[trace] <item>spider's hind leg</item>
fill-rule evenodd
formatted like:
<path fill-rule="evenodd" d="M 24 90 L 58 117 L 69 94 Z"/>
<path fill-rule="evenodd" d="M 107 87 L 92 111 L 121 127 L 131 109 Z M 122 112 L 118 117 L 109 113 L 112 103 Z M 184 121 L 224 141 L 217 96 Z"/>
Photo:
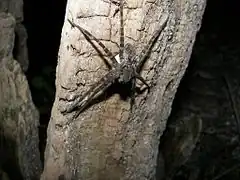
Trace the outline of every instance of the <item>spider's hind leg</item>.
<path fill-rule="evenodd" d="M 132 83 L 131 86 L 131 93 L 130 97 L 131 95 L 130 105 L 131 109 L 130 110 L 132 111 L 133 106 L 135 102 L 135 98 L 136 88 L 136 78 L 133 78 L 132 82 L 130 83 Z"/>
<path fill-rule="evenodd" d="M 135 102 L 136 85 L 136 79 L 138 79 L 147 86 L 148 91 L 149 93 L 150 87 L 144 79 L 144 78 L 139 75 L 140 74 L 136 74 L 134 78 L 132 79 L 131 86 L 131 92 L 130 96 L 131 100 L 130 101 L 130 105 L 131 109 L 130 110 L 132 111 L 133 106 Z"/>
<path fill-rule="evenodd" d="M 135 74 L 137 75 L 135 75 L 137 79 L 139 79 L 142 83 L 146 85 L 148 89 L 149 92 L 150 88 L 150 87 L 144 78 L 137 73 Z"/>

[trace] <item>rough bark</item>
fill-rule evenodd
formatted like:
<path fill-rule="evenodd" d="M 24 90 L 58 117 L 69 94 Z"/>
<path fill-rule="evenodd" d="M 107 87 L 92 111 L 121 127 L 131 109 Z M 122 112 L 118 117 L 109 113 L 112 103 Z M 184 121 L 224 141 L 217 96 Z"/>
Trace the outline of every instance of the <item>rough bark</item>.
<path fill-rule="evenodd" d="M 202 0 L 179 0 L 175 1 L 157 0 L 149 1 L 127 0 L 124 10 L 125 36 L 126 41 L 134 44 L 138 53 L 140 52 L 158 26 L 162 16 L 169 15 L 168 23 L 152 50 L 151 54 L 143 68 L 142 74 L 151 87 L 150 92 L 145 91 L 137 96 L 131 113 L 129 98 L 122 98 L 121 93 L 123 89 L 112 91 L 88 108 L 76 119 L 72 123 L 68 124 L 72 117 L 72 113 L 64 115 L 58 110 L 66 108 L 69 102 L 60 102 L 59 98 L 70 98 L 77 94 L 83 94 L 92 84 L 100 79 L 108 70 L 104 63 L 94 50 L 84 38 L 79 31 L 71 28 L 70 24 L 66 21 L 63 28 L 56 78 L 56 96 L 48 129 L 48 140 L 45 155 L 45 166 L 42 179 L 56 179 L 60 178 L 71 179 L 151 179 L 155 178 L 158 155 L 159 140 L 164 130 L 169 115 L 176 90 L 188 64 L 196 34 L 199 29 L 206 2 Z M 74 21 L 88 30 L 114 52 L 118 52 L 119 34 L 119 16 L 112 17 L 116 7 L 106 1 L 84 0 L 78 1 L 68 0 L 66 18 L 74 19 Z M 138 83 L 139 88 L 143 85 Z"/>
<path fill-rule="evenodd" d="M 0 5 L 0 12 L 10 13 L 13 17 L 14 16 L 16 22 L 15 31 L 15 43 L 13 52 L 14 56 L 14 57 L 20 64 L 23 71 L 27 71 L 29 63 L 28 57 L 27 40 L 27 33 L 25 28 L 22 24 L 23 20 L 23 0 L 1 0 Z"/>
<path fill-rule="evenodd" d="M 41 168 L 40 156 L 38 146 L 39 141 L 38 136 L 38 130 L 39 114 L 31 99 L 31 94 L 29 89 L 27 80 L 18 62 L 14 59 L 12 54 L 14 47 L 16 21 L 12 15 L 2 12 L 0 15 L 0 103 L 0 169 L 6 172 L 4 176 L 8 175 L 10 179 L 23 179 L 30 180 L 40 178 Z"/>

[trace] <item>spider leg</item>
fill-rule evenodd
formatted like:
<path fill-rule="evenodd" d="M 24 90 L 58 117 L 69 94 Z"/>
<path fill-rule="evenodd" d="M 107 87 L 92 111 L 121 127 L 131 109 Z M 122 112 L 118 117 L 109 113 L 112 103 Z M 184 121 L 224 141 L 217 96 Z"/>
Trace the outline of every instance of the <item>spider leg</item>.
<path fill-rule="evenodd" d="M 109 0 L 109 2 L 117 6 L 120 6 L 120 4 L 119 0 L 118 1 L 116 0 Z M 117 8 L 113 14 L 112 18 L 113 17 L 115 17 L 115 15 L 119 12 L 119 8 Z"/>
<path fill-rule="evenodd" d="M 124 31 L 123 16 L 123 0 L 120 0 L 119 4 L 120 8 L 119 6 L 120 10 L 119 8 L 120 12 L 120 48 L 119 52 L 120 62 L 122 63 L 124 59 L 124 55 L 123 57 L 124 51 Z"/>
<path fill-rule="evenodd" d="M 102 87 L 103 87 L 105 91 L 105 89 L 103 85 L 102 83 L 101 85 L 101 80 L 97 82 L 94 86 L 95 87 L 90 88 L 90 90 L 85 93 L 82 97 L 81 100 L 77 100 L 79 101 L 77 102 L 80 103 L 82 102 L 80 101 L 86 98 L 87 97 L 89 97 L 88 98 L 85 103 L 86 104 L 80 105 L 76 104 L 76 102 L 74 103 L 75 105 L 71 110 L 70 112 L 75 111 L 75 112 L 72 118 L 67 122 L 68 126 L 73 120 L 77 118 L 80 114 L 91 102 L 91 101 L 98 92 L 99 92 L 98 90 Z M 89 92 L 96 92 L 96 94 L 95 93 L 91 93 L 90 96 L 86 96 L 88 95 Z M 92 90 L 94 89 L 94 91 L 90 91 Z"/>
<path fill-rule="evenodd" d="M 114 67 L 116 67 L 118 63 L 111 51 L 100 41 L 94 36 L 89 32 L 83 28 L 76 24 L 70 20 L 68 18 L 68 22 L 74 27 L 75 27 L 80 30 L 85 37 L 90 43 L 91 41 L 91 38 L 97 42 L 100 47 L 102 47 L 102 48 L 106 54 L 110 59 L 112 62 Z M 99 50 L 91 43 L 91 44 L 98 53 L 99 51 Z"/>
<path fill-rule="evenodd" d="M 95 94 L 92 93 L 88 98 L 88 99 L 83 105 L 76 109 L 77 111 L 74 116 L 74 118 L 77 118 L 80 114 L 91 102 L 97 95 L 99 91 L 100 93 L 100 91 L 103 92 L 113 83 L 108 83 L 107 85 L 103 84 L 102 84 L 95 89 L 95 90 L 97 93 Z"/>
<path fill-rule="evenodd" d="M 168 18 L 167 14 L 166 16 L 162 18 L 161 22 L 159 23 L 160 25 L 159 29 L 155 32 L 151 38 L 148 43 L 141 52 L 139 56 L 139 62 L 136 68 L 136 72 L 138 72 L 139 73 L 146 59 L 150 53 L 152 48 L 153 48 L 154 45 L 160 35 L 162 31 L 166 25 Z"/>
<path fill-rule="evenodd" d="M 121 0 L 109 0 L 110 2 L 117 6 L 120 6 L 120 2 L 119 1 Z"/>
<path fill-rule="evenodd" d="M 91 103 L 91 101 L 99 95 L 99 93 L 104 91 L 112 84 L 113 84 L 118 77 L 118 72 L 117 74 L 115 70 L 111 70 L 109 73 L 102 78 L 96 83 L 85 93 L 79 98 L 73 102 L 72 107 L 65 111 L 64 113 L 68 113 L 73 111 L 78 110 L 78 113 L 77 113 L 73 116 L 76 117 Z"/>
<path fill-rule="evenodd" d="M 138 79 L 147 86 L 147 87 L 149 91 L 150 87 L 144 79 L 145 78 L 141 77 L 137 72 L 136 75 L 135 75 L 137 79 Z"/>
<path fill-rule="evenodd" d="M 130 104 L 131 110 L 132 112 L 132 108 L 134 104 L 135 100 L 136 85 L 136 78 L 134 78 L 132 79 L 131 90 L 131 99 Z"/>
<path fill-rule="evenodd" d="M 96 91 L 97 87 L 101 85 L 101 80 L 97 82 L 91 87 L 90 88 L 88 91 L 81 96 L 80 95 L 76 96 L 75 100 L 71 103 L 71 107 L 66 110 L 63 112 L 62 113 L 64 114 L 69 113 L 75 110 L 80 106 L 81 106 L 83 100 L 87 98 L 88 100 L 92 95 L 93 93 L 93 96 Z"/>

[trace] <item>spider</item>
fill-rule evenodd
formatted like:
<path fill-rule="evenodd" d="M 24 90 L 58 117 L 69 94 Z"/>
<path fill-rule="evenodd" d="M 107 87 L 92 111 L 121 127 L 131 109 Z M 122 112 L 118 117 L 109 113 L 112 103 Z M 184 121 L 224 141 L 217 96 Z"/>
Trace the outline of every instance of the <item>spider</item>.
<path fill-rule="evenodd" d="M 109 72 L 103 77 L 99 81 L 92 85 L 88 91 L 81 96 L 77 95 L 71 105 L 68 109 L 63 111 L 62 113 L 69 113 L 75 110 L 79 111 L 75 114 L 75 118 L 87 107 L 96 96 L 103 92 L 111 85 L 117 81 L 118 83 L 122 84 L 131 83 L 131 106 L 134 101 L 135 90 L 136 86 L 136 79 L 139 79 L 142 83 L 146 85 L 149 91 L 150 88 L 146 81 L 139 74 L 141 69 L 155 42 L 159 36 L 161 32 L 166 25 L 168 17 L 165 18 L 160 25 L 159 29 L 157 30 L 151 38 L 148 43 L 139 55 L 135 55 L 134 47 L 128 43 L 124 44 L 124 36 L 123 13 L 123 0 L 120 0 L 118 6 L 119 4 L 120 18 L 120 36 L 119 57 L 119 61 L 109 49 L 104 46 L 104 44 L 85 29 L 68 19 L 68 23 L 69 22 L 73 28 L 77 28 L 98 53 L 102 54 L 100 50 L 93 44 L 92 39 L 103 49 L 104 53 L 108 56 L 112 63 Z"/>

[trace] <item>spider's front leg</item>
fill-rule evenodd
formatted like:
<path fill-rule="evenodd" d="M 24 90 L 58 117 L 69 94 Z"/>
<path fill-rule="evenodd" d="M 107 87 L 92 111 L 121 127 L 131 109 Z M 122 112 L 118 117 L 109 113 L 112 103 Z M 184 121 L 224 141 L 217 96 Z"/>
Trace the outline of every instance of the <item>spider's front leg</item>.
<path fill-rule="evenodd" d="M 102 56 L 101 53 L 97 47 L 93 44 L 91 40 L 94 40 L 103 50 L 110 59 L 112 62 L 113 63 L 111 67 L 116 67 L 118 63 L 115 57 L 111 51 L 99 40 L 89 32 L 85 29 L 68 19 L 69 24 L 70 23 L 72 27 L 76 27 L 84 36 L 86 39 L 98 53 Z"/>
<path fill-rule="evenodd" d="M 153 35 L 146 46 L 144 47 L 139 56 L 136 56 L 135 61 L 138 61 L 138 65 L 136 67 L 136 71 L 138 74 L 141 70 L 141 69 L 150 53 L 155 43 L 160 35 L 162 31 L 165 27 L 167 23 L 168 19 L 168 15 L 166 14 L 164 14 L 159 23 L 159 28 L 155 31 Z"/>
<path fill-rule="evenodd" d="M 160 22 L 160 24 L 159 28 L 154 34 L 151 38 L 148 43 L 141 52 L 139 56 L 135 55 L 129 58 L 130 59 L 132 59 L 132 61 L 134 64 L 134 70 L 135 74 L 134 75 L 134 79 L 138 79 L 139 80 L 144 84 L 147 86 L 148 90 L 150 90 L 150 87 L 146 81 L 140 74 L 141 69 L 150 52 L 156 41 L 160 35 L 162 31 L 166 25 L 168 18 L 167 14 L 166 16 L 163 16 Z M 130 53 L 133 51 L 133 47 L 131 46 L 130 46 L 124 50 L 126 51 L 124 52 Z"/>

